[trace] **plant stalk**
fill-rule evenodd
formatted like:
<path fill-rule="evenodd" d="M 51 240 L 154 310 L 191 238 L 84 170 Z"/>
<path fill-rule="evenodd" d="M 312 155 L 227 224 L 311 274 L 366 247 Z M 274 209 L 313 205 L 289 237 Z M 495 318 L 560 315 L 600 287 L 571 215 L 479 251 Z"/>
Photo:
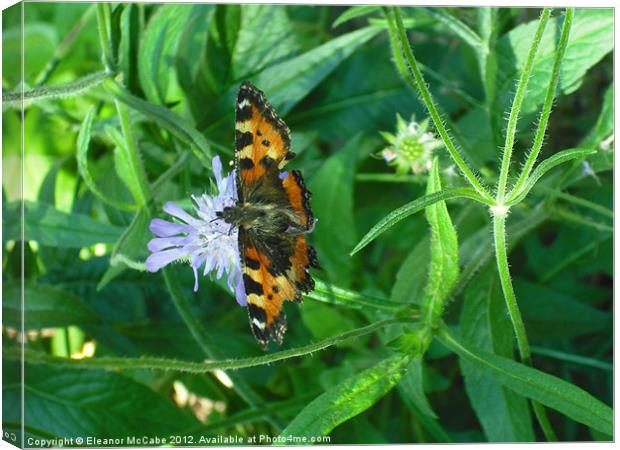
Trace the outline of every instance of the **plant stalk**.
<path fill-rule="evenodd" d="M 515 185 L 512 189 L 508 197 L 511 198 L 519 196 L 520 192 L 524 187 L 541 150 L 543 143 L 553 103 L 559 82 L 561 64 L 563 60 L 567 48 L 570 31 L 574 14 L 574 8 L 568 8 L 566 12 L 558 48 L 556 53 L 549 85 L 548 86 L 534 141 L 523 168 Z"/>
<path fill-rule="evenodd" d="M 387 8 L 383 8 L 388 24 L 392 47 L 395 59 L 399 72 L 407 74 L 405 80 L 414 90 L 418 92 L 430 115 L 437 130 L 453 160 L 472 187 L 484 198 L 489 200 L 491 196 L 476 177 L 471 169 L 462 158 L 451 139 L 444 125 L 438 110 L 434 103 L 430 92 L 427 86 L 409 43 L 400 13 L 397 7 L 392 7 L 391 10 L 394 17 L 393 20 Z M 404 65 L 407 71 L 402 70 Z"/>
<path fill-rule="evenodd" d="M 503 154 L 501 165 L 499 178 L 497 186 L 496 201 L 497 205 L 503 205 L 514 143 L 517 125 L 521 109 L 526 95 L 527 87 L 532 71 L 537 51 L 551 12 L 550 8 L 545 8 L 541 15 L 538 26 L 531 44 L 526 63 L 521 75 L 511 109 L 508 121 Z"/>
<path fill-rule="evenodd" d="M 496 259 L 500 281 L 506 304 L 513 327 L 521 360 L 526 365 L 532 367 L 531 352 L 528 341 L 524 323 L 518 306 L 511 279 L 508 262 L 507 255 L 505 226 L 506 214 L 493 213 L 493 227 Z M 543 406 L 539 402 L 532 401 L 532 406 L 538 421 L 545 436 L 548 441 L 557 441 L 557 437 L 550 424 Z"/>

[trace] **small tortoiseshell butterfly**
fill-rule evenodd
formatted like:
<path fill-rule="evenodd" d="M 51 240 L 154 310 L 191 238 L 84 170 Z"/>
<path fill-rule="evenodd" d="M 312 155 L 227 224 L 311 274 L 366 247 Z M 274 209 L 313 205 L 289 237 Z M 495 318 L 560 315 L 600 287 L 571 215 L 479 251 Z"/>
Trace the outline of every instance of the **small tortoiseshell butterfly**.
<path fill-rule="evenodd" d="M 287 326 L 282 304 L 286 301 L 302 302 L 301 293 L 314 290 L 314 281 L 308 271 L 309 267 L 320 268 L 314 248 L 307 243 L 305 235 L 313 231 L 315 220 L 310 205 L 310 193 L 306 188 L 301 173 L 296 170 L 288 172 L 281 171 L 295 155 L 290 149 L 291 144 L 289 128 L 277 115 L 266 99 L 263 93 L 246 80 L 239 88 L 236 109 L 235 165 L 238 200 L 236 205 L 226 208 L 217 214 L 228 223 L 238 227 L 238 242 L 243 272 L 243 281 L 247 297 L 250 325 L 254 335 L 264 349 L 271 339 L 281 345 Z"/>

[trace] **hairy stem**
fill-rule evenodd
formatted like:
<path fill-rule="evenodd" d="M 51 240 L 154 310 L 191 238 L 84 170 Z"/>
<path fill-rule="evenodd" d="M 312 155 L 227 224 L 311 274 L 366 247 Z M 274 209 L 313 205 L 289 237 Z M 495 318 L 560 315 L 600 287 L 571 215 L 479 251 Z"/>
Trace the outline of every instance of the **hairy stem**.
<path fill-rule="evenodd" d="M 39 101 L 70 97 L 79 95 L 99 85 L 107 78 L 111 78 L 111 74 L 105 71 L 102 71 L 87 75 L 73 82 L 58 85 L 37 87 L 23 92 L 24 105 Z M 2 97 L 3 106 L 20 107 L 22 96 L 22 92 L 3 92 Z"/>
<path fill-rule="evenodd" d="M 574 13 L 574 9 L 568 8 L 566 11 L 558 49 L 556 53 L 550 80 L 547 90 L 533 145 L 527 157 L 526 161 L 518 179 L 508 198 L 516 197 L 524 187 L 536 161 L 542 147 L 553 103 L 556 93 L 559 81 L 561 64 L 565 55 Z"/>
<path fill-rule="evenodd" d="M 505 224 L 506 214 L 493 213 L 493 225 L 496 259 L 500 281 L 506 304 L 513 327 L 521 360 L 525 365 L 532 366 L 531 353 L 523 320 L 518 306 L 511 279 L 507 258 Z M 532 406 L 538 421 L 548 441 L 557 441 L 557 437 L 550 424 L 543 406 L 537 402 L 532 401 Z"/>
<path fill-rule="evenodd" d="M 499 178 L 497 186 L 496 200 L 499 205 L 503 204 L 514 142 L 519 115 L 525 98 L 527 87 L 532 71 L 537 51 L 551 12 L 550 8 L 545 8 L 541 15 L 538 26 L 531 44 L 527 59 L 518 84 L 517 89 L 510 112 L 507 127 Z"/>
<path fill-rule="evenodd" d="M 398 8 L 391 7 L 392 17 L 389 9 L 383 8 L 388 24 L 392 47 L 396 64 L 400 74 L 405 75 L 405 80 L 414 90 L 418 92 L 432 119 L 436 129 L 455 163 L 459 168 L 461 172 L 476 191 L 484 198 L 489 199 L 489 194 L 460 155 L 442 122 L 441 117 L 429 90 L 410 46 Z"/>
<path fill-rule="evenodd" d="M 255 357 L 235 359 L 225 359 L 202 362 L 176 360 L 172 359 L 143 357 L 139 358 L 115 357 L 103 357 L 76 359 L 55 356 L 42 352 L 29 349 L 25 351 L 26 361 L 31 364 L 50 364 L 58 366 L 92 370 L 134 370 L 138 369 L 157 370 L 192 373 L 208 373 L 218 370 L 235 370 L 269 364 L 293 358 L 309 355 L 333 346 L 344 341 L 364 336 L 390 325 L 413 322 L 411 319 L 386 319 L 305 346 Z M 210 338 L 202 333 L 199 325 L 191 330 L 205 352 L 211 355 L 215 355 Z M 20 348 L 7 348 L 3 353 L 3 357 L 10 359 L 20 359 Z M 182 299 L 177 299 L 180 303 L 181 309 L 190 314 L 189 305 Z M 172 286 L 175 293 L 178 286 Z M 231 373 L 231 380 L 235 374 Z"/>
<path fill-rule="evenodd" d="M 114 58 L 114 54 L 112 46 L 111 33 L 111 4 L 103 2 L 97 4 L 97 18 L 99 38 L 102 54 L 102 61 L 105 67 L 108 72 L 115 73 L 116 65 Z"/>

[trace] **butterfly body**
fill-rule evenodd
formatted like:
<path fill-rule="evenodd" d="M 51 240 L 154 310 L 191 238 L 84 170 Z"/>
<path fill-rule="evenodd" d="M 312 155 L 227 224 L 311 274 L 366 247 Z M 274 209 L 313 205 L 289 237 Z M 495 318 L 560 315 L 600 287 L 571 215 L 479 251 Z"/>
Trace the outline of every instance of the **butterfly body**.
<path fill-rule="evenodd" d="M 315 222 L 310 206 L 310 195 L 299 171 L 283 171 L 285 166 L 295 155 L 290 150 L 290 133 L 288 128 L 265 99 L 264 94 L 249 82 L 243 82 L 238 93 L 236 113 L 235 165 L 236 169 L 237 203 L 218 213 L 218 217 L 238 228 L 239 249 L 251 328 L 258 341 L 264 348 L 271 339 L 281 345 L 287 326 L 282 304 L 286 301 L 301 302 L 301 293 L 311 291 L 314 287 L 314 282 L 308 271 L 309 267 L 319 267 L 315 251 L 306 241 L 306 235 L 313 230 Z"/>

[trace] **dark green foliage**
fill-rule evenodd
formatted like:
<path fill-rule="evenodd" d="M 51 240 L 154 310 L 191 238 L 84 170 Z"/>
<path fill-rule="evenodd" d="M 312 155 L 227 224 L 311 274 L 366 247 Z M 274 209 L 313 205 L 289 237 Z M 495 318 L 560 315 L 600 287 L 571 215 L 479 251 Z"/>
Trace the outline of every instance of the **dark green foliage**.
<path fill-rule="evenodd" d="M 20 262 L 23 244 L 25 327 L 28 332 L 25 372 L 26 438 L 160 436 L 185 436 L 184 445 L 209 445 L 199 437 L 237 436 L 250 445 L 253 437 L 310 439 L 329 436 L 332 444 L 539 441 L 556 434 L 561 441 L 612 440 L 612 426 L 613 146 L 612 9 L 552 10 L 533 59 L 527 64 L 541 11 L 515 8 L 405 8 L 308 6 L 173 4 L 33 3 L 25 3 L 26 62 L 25 67 L 24 244 L 20 219 L 20 100 L 16 61 L 20 61 L 19 10 L 3 12 L 3 343 L 3 431 L 18 433 L 21 377 L 16 333 L 21 321 Z M 247 78 L 260 88 L 292 130 L 292 149 L 298 154 L 290 166 L 303 172 L 318 222 L 310 238 L 323 269 L 312 271 L 317 285 L 301 305 L 285 304 L 289 327 L 282 348 L 262 352 L 248 329 L 247 311 L 236 304 L 224 281 L 202 276 L 196 293 L 191 267 L 183 263 L 154 274 L 145 271 L 150 222 L 170 200 L 190 210 L 190 196 L 213 192 L 212 156 L 220 155 L 226 173 L 234 151 L 234 98 L 240 83 Z M 420 173 L 397 175 L 379 155 L 392 144 L 383 139 L 397 128 L 397 117 L 430 120 L 429 132 L 442 141 Z M 519 115 L 514 100 L 524 68 L 532 67 L 515 131 L 504 205 L 496 197 L 508 113 Z M 531 148 L 539 140 L 545 143 L 530 170 L 511 193 Z M 572 23 L 568 40 L 561 39 L 566 16 Z M 422 79 L 432 95 L 417 94 Z M 533 355 L 523 358 L 523 339 Z"/>

